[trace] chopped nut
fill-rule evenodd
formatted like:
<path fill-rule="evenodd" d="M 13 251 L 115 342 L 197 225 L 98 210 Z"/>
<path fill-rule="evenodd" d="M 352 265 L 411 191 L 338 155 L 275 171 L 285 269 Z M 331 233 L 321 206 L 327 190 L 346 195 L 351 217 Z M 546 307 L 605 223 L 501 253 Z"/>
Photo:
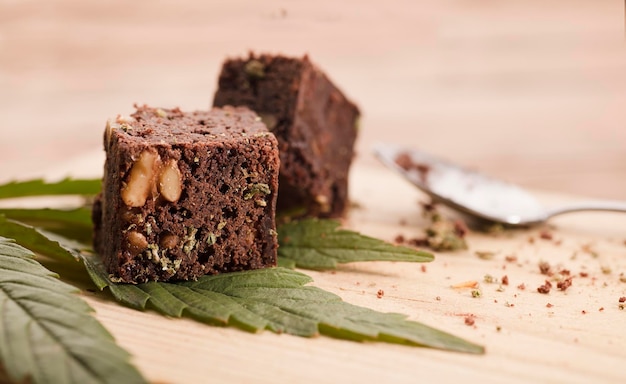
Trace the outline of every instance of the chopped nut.
<path fill-rule="evenodd" d="M 377 293 L 377 298 L 382 298 L 384 295 L 384 291 L 381 289 L 379 289 Z"/>
<path fill-rule="evenodd" d="M 159 177 L 159 191 L 163 197 L 165 199 L 171 202 L 176 202 L 180 198 L 182 191 L 182 176 L 176 160 L 170 159 L 163 168 Z"/>
<path fill-rule="evenodd" d="M 127 249 L 132 253 L 130 254 L 136 255 L 140 253 L 148 247 L 148 242 L 144 235 L 136 231 L 131 231 L 126 234 L 127 244 Z"/>
<path fill-rule="evenodd" d="M 111 120 L 107 120 L 107 121 L 105 129 L 105 139 L 104 137 L 105 144 L 105 148 L 109 146 L 113 130 L 118 129 L 120 128 L 120 124 Z"/>
<path fill-rule="evenodd" d="M 172 249 L 176 247 L 179 243 L 180 240 L 178 236 L 170 233 L 165 233 L 165 234 L 161 236 L 159 243 L 160 247 L 166 249 Z"/>
<path fill-rule="evenodd" d="M 464 322 L 466 325 L 471 326 L 475 324 L 475 319 L 473 315 L 469 315 L 465 317 Z"/>
<path fill-rule="evenodd" d="M 121 193 L 122 199 L 127 206 L 132 207 L 140 207 L 144 205 L 148 197 L 151 195 L 157 170 L 160 165 L 160 156 L 156 151 L 148 150 L 144 150 L 140 155 L 138 159 L 133 165 L 130 171 L 125 184 L 122 188 Z"/>

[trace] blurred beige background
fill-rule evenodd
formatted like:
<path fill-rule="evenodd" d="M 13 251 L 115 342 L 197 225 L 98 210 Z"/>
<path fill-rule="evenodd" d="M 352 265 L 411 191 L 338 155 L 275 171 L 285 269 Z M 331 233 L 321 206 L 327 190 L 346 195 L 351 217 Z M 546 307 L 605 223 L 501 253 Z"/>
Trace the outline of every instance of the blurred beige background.
<path fill-rule="evenodd" d="M 227 56 L 246 54 L 248 50 L 310 55 L 361 108 L 364 114 L 357 161 L 379 167 L 369 153 L 373 143 L 380 140 L 409 144 L 530 187 L 599 197 L 626 198 L 626 55 L 624 43 L 624 3 L 620 0 L 571 1 L 413 0 L 361 1 L 200 1 L 184 0 L 146 1 L 0 0 L 0 180 L 44 175 L 51 169 L 72 170 L 100 160 L 101 136 L 106 119 L 119 113 L 130 113 L 133 102 L 188 109 L 207 108 L 211 102 L 221 61 Z M 100 167 L 89 165 L 89 172 L 98 176 Z"/>

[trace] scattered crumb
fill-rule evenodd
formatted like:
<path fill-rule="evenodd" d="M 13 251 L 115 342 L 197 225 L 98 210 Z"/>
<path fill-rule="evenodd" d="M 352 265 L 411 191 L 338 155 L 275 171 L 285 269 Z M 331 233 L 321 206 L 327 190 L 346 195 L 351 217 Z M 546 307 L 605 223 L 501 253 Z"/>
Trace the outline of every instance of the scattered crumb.
<path fill-rule="evenodd" d="M 601 265 L 601 270 L 603 274 L 611 274 L 612 270 L 610 266 L 603 265 L 602 267 Z"/>
<path fill-rule="evenodd" d="M 594 258 L 596 258 L 598 257 L 598 253 L 594 250 L 593 249 L 591 244 L 589 243 L 585 244 L 584 243 L 581 247 L 581 251 L 590 255 Z"/>
<path fill-rule="evenodd" d="M 427 268 L 426 265 L 422 264 L 421 267 L 421 272 L 425 273 L 427 272 Z"/>
<path fill-rule="evenodd" d="M 586 272 L 581 272 L 580 271 L 579 276 L 584 278 L 588 277 L 589 274 Z"/>
<path fill-rule="evenodd" d="M 402 234 L 398 234 L 394 239 L 394 242 L 400 244 L 401 244 L 405 243 L 406 239 L 405 238 Z"/>
<path fill-rule="evenodd" d="M 434 298 L 438 301 L 441 301 L 441 297 L 440 296 L 436 296 L 436 298 Z"/>
<path fill-rule="evenodd" d="M 622 283 L 626 283 L 626 275 L 623 274 L 625 273 L 621 273 L 619 277 L 619 281 Z"/>
<path fill-rule="evenodd" d="M 475 324 L 475 319 L 473 315 L 469 315 L 465 317 L 464 321 L 466 325 L 471 326 Z"/>
<path fill-rule="evenodd" d="M 518 259 L 516 255 L 507 255 L 506 257 L 505 255 L 505 260 L 510 263 L 514 263 L 517 262 Z"/>
<path fill-rule="evenodd" d="M 548 230 L 542 230 L 539 234 L 539 236 L 541 239 L 548 240 L 553 240 L 553 234 Z"/>
<path fill-rule="evenodd" d="M 525 290 L 526 288 L 525 284 L 523 283 L 520 284 L 516 287 L 520 290 Z"/>
<path fill-rule="evenodd" d="M 553 306 L 553 304 L 549 303 L 547 303 L 546 306 L 548 308 L 552 308 Z"/>
<path fill-rule="evenodd" d="M 552 274 L 551 271 L 551 267 L 549 263 L 544 261 L 541 261 L 538 266 L 539 266 L 540 272 L 541 274 L 549 276 Z"/>
<path fill-rule="evenodd" d="M 527 240 L 529 244 L 534 244 L 535 242 L 535 238 L 531 236 L 529 236 Z"/>
<path fill-rule="evenodd" d="M 381 289 L 379 289 L 377 293 L 377 298 L 379 298 L 379 299 L 383 297 L 384 295 L 384 291 Z"/>
<path fill-rule="evenodd" d="M 501 281 L 503 285 L 507 285 L 508 287 L 509 283 L 509 280 L 508 275 L 504 275 L 501 280 Z"/>
<path fill-rule="evenodd" d="M 478 286 L 478 281 L 473 280 L 471 281 L 467 281 L 456 284 L 451 286 L 451 287 L 455 289 L 470 288 L 477 288 Z"/>
<path fill-rule="evenodd" d="M 428 174 L 430 171 L 430 166 L 426 164 L 415 162 L 408 153 L 400 153 L 395 159 L 395 163 L 406 171 L 409 172 L 413 171 L 417 171 L 420 179 L 424 183 L 428 183 Z"/>
<path fill-rule="evenodd" d="M 496 280 L 492 275 L 488 274 L 486 274 L 483 279 L 484 282 L 488 284 L 492 284 L 492 283 L 496 282 Z"/>
<path fill-rule="evenodd" d="M 587 313 L 586 310 L 582 310 L 581 312 L 583 315 Z"/>
<path fill-rule="evenodd" d="M 599 310 L 600 312 L 604 311 L 604 307 L 600 307 Z"/>
<path fill-rule="evenodd" d="M 542 294 L 547 294 L 550 292 L 552 285 L 548 280 L 545 280 L 545 284 L 542 285 L 537 288 L 537 291 Z"/>
<path fill-rule="evenodd" d="M 619 300 L 619 302 L 622 303 L 626 302 L 626 297 L 622 296 L 624 297 L 620 297 Z"/>
<path fill-rule="evenodd" d="M 562 291 L 564 291 L 568 289 L 572 284 L 572 277 L 569 277 L 557 283 L 557 288 Z"/>
<path fill-rule="evenodd" d="M 493 259 L 496 254 L 495 252 L 491 251 L 475 251 L 475 255 L 484 260 L 489 260 Z"/>
<path fill-rule="evenodd" d="M 482 296 L 482 294 L 480 290 L 476 289 L 475 289 L 471 291 L 471 294 L 473 298 L 478 298 Z"/>
<path fill-rule="evenodd" d="M 502 330 L 502 327 L 498 325 L 497 327 L 496 325 L 496 331 L 499 332 Z"/>
<path fill-rule="evenodd" d="M 508 300 L 505 304 L 506 307 L 514 307 L 514 304 L 513 303 L 509 303 Z"/>

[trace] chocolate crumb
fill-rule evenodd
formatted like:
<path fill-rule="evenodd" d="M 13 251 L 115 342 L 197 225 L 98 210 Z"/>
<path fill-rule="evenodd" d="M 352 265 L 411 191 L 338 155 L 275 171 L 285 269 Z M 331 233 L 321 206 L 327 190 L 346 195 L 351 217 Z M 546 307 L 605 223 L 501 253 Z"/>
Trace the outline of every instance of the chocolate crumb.
<path fill-rule="evenodd" d="M 557 283 L 557 288 L 562 291 L 564 291 L 568 289 L 572 284 L 572 277 L 569 277 Z"/>
<path fill-rule="evenodd" d="M 496 325 L 496 331 L 499 332 L 502 330 L 502 327 L 498 325 L 497 327 Z"/>
<path fill-rule="evenodd" d="M 548 240 L 553 240 L 553 235 L 550 231 L 546 230 L 542 230 L 539 234 L 539 236 L 541 239 Z"/>
<path fill-rule="evenodd" d="M 549 276 L 552 275 L 551 271 L 551 267 L 548 262 L 543 261 L 539 263 L 539 267 L 540 271 L 541 274 Z"/>
<path fill-rule="evenodd" d="M 582 310 L 581 312 L 583 315 L 587 313 L 586 310 Z"/>
<path fill-rule="evenodd" d="M 430 166 L 426 164 L 414 162 L 410 155 L 407 153 L 400 153 L 395 159 L 396 164 L 408 172 L 414 170 L 418 172 L 421 182 L 427 183 L 427 178 L 430 171 Z"/>
<path fill-rule="evenodd" d="M 545 282 L 545 283 L 537 288 L 537 291 L 542 294 L 547 294 L 550 292 L 552 285 L 547 279 Z"/>
<path fill-rule="evenodd" d="M 402 234 L 398 234 L 395 238 L 394 241 L 399 244 L 401 244 L 405 243 L 405 238 Z"/>
<path fill-rule="evenodd" d="M 379 298 L 379 299 L 383 297 L 384 295 L 384 291 L 381 289 L 379 289 L 377 293 L 377 298 Z"/>
<path fill-rule="evenodd" d="M 508 286 L 509 284 L 509 280 L 508 275 L 504 275 L 501 280 L 503 285 L 507 285 Z"/>
<path fill-rule="evenodd" d="M 622 303 L 626 302 L 626 297 L 622 296 L 624 297 L 620 297 L 618 301 L 621 303 Z"/>
<path fill-rule="evenodd" d="M 600 307 L 599 310 L 600 312 L 604 311 L 604 307 Z"/>
<path fill-rule="evenodd" d="M 456 220 L 455 220 L 453 224 L 454 226 L 454 230 L 457 235 L 462 238 L 470 231 L 464 221 L 463 221 L 459 219 Z"/>
<path fill-rule="evenodd" d="M 549 303 L 547 303 L 546 306 L 548 308 L 552 308 L 553 306 L 553 304 Z"/>
<path fill-rule="evenodd" d="M 475 324 L 475 320 L 473 315 L 469 315 L 465 317 L 464 321 L 466 325 L 471 326 Z"/>
<path fill-rule="evenodd" d="M 586 272 L 581 272 L 580 271 L 579 276 L 585 278 L 586 276 L 587 278 L 589 274 Z"/>
<path fill-rule="evenodd" d="M 517 261 L 518 259 L 516 255 L 507 255 L 505 258 L 506 261 L 510 263 L 518 262 Z"/>

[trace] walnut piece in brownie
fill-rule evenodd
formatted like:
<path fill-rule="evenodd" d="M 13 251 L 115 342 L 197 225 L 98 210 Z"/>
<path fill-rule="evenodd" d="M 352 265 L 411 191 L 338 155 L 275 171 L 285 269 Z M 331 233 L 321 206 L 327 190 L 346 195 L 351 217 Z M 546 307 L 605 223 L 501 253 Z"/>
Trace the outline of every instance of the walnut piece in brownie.
<path fill-rule="evenodd" d="M 321 70 L 310 62 L 307 56 L 296 58 L 263 54 L 258 57 L 251 53 L 248 58 L 229 59 L 223 65 L 219 79 L 219 87 L 214 98 L 214 106 L 243 105 L 255 110 L 278 139 L 281 159 L 280 180 L 280 192 L 278 198 L 278 210 L 292 216 L 341 217 L 348 206 L 348 175 L 353 155 L 353 148 L 357 133 L 358 108 L 346 98 Z"/>
<path fill-rule="evenodd" d="M 138 283 L 154 280 L 162 281 L 195 279 L 202 275 L 274 266 L 276 262 L 277 241 L 275 227 L 275 212 L 278 183 L 279 158 L 277 141 L 256 114 L 244 107 L 236 108 L 228 107 L 188 113 L 175 109 L 158 109 L 142 106 L 128 119 L 118 118 L 108 123 L 105 134 L 106 157 L 102 193 L 94 205 L 94 247 L 101 255 L 106 268 L 116 281 Z"/>

